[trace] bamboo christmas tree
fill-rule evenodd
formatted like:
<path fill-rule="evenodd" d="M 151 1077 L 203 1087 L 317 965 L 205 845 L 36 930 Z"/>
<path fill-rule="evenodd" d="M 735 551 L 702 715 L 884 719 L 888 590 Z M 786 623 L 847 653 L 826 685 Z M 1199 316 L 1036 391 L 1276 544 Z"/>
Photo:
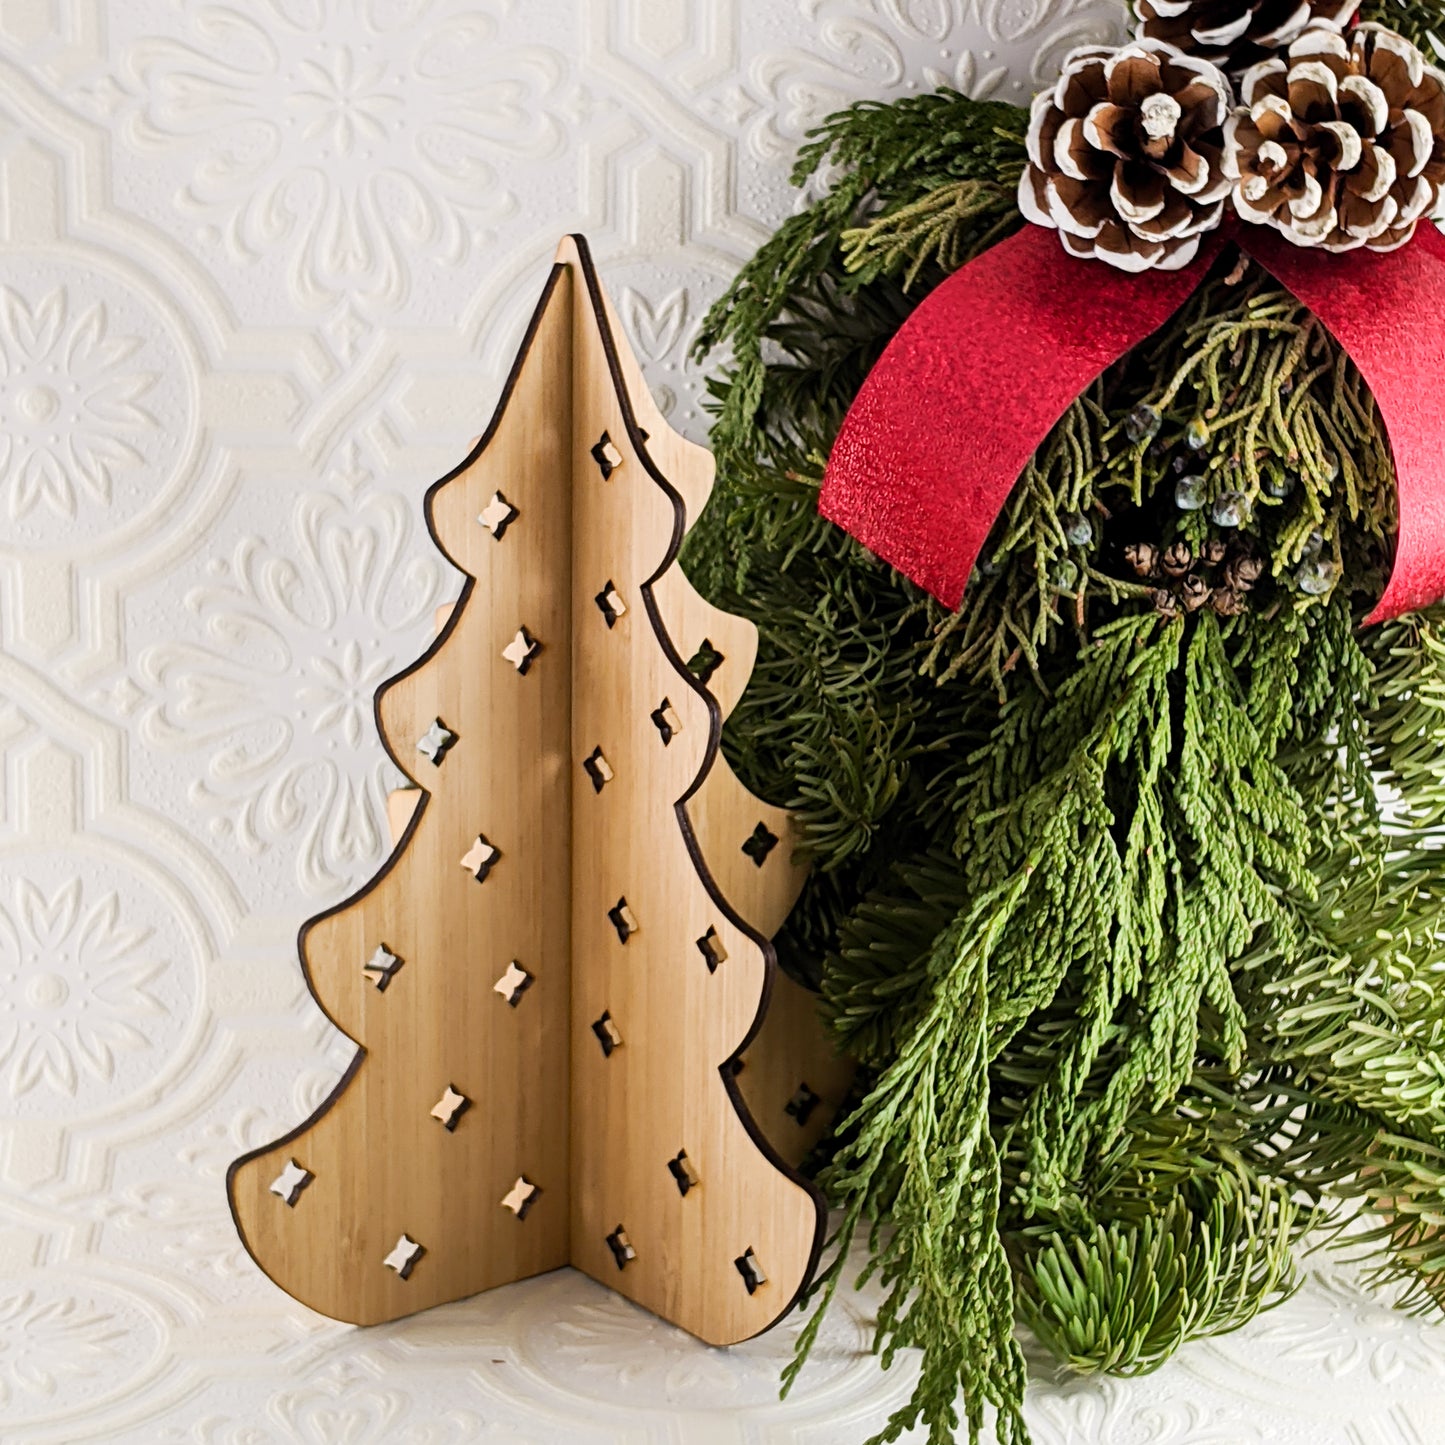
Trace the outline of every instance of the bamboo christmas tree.
<path fill-rule="evenodd" d="M 769 943 L 802 888 L 787 815 L 748 794 L 717 752 L 720 723 L 746 687 L 757 640 L 751 624 L 711 608 L 672 563 L 711 486 L 711 457 L 673 433 L 652 403 L 579 240 L 564 242 L 492 425 L 467 460 L 427 494 L 427 518 L 436 542 L 468 577 L 431 650 L 377 694 L 377 724 L 394 759 L 418 786 L 392 798 L 396 851 L 371 884 L 303 929 L 301 947 L 309 987 L 332 1020 L 363 1047 L 330 1100 L 294 1133 L 232 1165 L 228 1190 L 246 1248 L 283 1289 L 327 1315 L 374 1323 L 570 1263 L 707 1341 L 727 1344 L 764 1330 L 790 1308 L 812 1272 L 823 1228 L 820 1197 L 791 1167 L 824 1128 L 848 1080 L 812 1021 L 808 995 L 777 972 Z M 780 1005 L 761 1028 L 770 994 Z"/>

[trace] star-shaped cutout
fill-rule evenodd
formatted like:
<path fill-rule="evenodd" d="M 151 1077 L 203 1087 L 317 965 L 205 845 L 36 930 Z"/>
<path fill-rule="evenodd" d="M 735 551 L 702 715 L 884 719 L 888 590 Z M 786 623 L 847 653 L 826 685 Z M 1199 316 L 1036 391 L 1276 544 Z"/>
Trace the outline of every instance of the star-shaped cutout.
<path fill-rule="evenodd" d="M 734 1261 L 735 1266 L 742 1277 L 748 1294 L 752 1295 L 762 1285 L 767 1283 L 767 1277 L 752 1248 L 748 1247 L 744 1254 Z"/>
<path fill-rule="evenodd" d="M 699 1182 L 699 1176 L 695 1166 L 684 1151 L 680 1151 L 677 1155 L 668 1161 L 668 1168 L 674 1179 L 680 1194 L 685 1197 Z"/>
<path fill-rule="evenodd" d="M 606 1241 L 614 1256 L 619 1270 L 624 1269 L 628 1263 L 636 1258 L 636 1252 L 629 1239 L 623 1226 L 619 1224 L 614 1231 L 606 1236 Z"/>
<path fill-rule="evenodd" d="M 395 955 L 384 944 L 378 946 L 373 955 L 363 967 L 365 975 L 372 981 L 379 992 L 384 992 L 403 962 L 399 957 Z"/>
<path fill-rule="evenodd" d="M 821 1101 L 821 1097 L 805 1082 L 802 1082 L 789 1102 L 784 1109 L 785 1114 L 795 1119 L 799 1127 L 805 1127 L 809 1118 Z"/>
<path fill-rule="evenodd" d="M 472 846 L 460 861 L 460 866 L 473 873 L 479 883 L 484 881 L 500 854 L 499 850 L 489 843 L 484 835 L 479 834 Z"/>
<path fill-rule="evenodd" d="M 511 1005 L 515 1007 L 523 994 L 533 981 L 533 976 L 513 960 L 502 977 L 494 984 L 493 989 Z"/>
<path fill-rule="evenodd" d="M 498 491 L 478 515 L 478 522 L 492 534 L 497 540 L 501 540 L 508 526 L 519 514 L 518 509 L 514 506 Z"/>
<path fill-rule="evenodd" d="M 714 926 L 710 925 L 706 933 L 696 940 L 696 945 L 703 956 L 710 973 L 715 972 L 717 968 L 728 956 L 726 949 Z"/>
<path fill-rule="evenodd" d="M 525 627 L 521 627 L 511 643 L 500 654 L 513 665 L 519 674 L 525 675 L 535 658 L 541 650 L 541 644 L 533 638 Z"/>
<path fill-rule="evenodd" d="M 524 1219 L 526 1214 L 541 1192 L 540 1188 L 528 1180 L 523 1176 L 519 1176 L 515 1183 L 501 1201 L 502 1206 L 512 1211 L 519 1220 Z"/>
<path fill-rule="evenodd" d="M 621 1046 L 622 1042 L 621 1034 L 611 1016 L 609 1011 L 605 1011 L 590 1027 L 601 1045 L 604 1057 L 609 1057 L 615 1049 Z"/>
<path fill-rule="evenodd" d="M 598 466 L 604 481 L 609 480 L 614 471 L 623 464 L 623 456 L 611 439 L 609 433 L 604 431 L 600 439 L 591 449 L 591 456 Z"/>
<path fill-rule="evenodd" d="M 392 1269 L 404 1280 L 408 1279 L 417 1262 L 425 1252 L 425 1248 L 403 1233 L 392 1250 L 383 1261 L 384 1265 Z"/>
<path fill-rule="evenodd" d="M 294 1207 L 300 1195 L 314 1178 L 311 1172 L 291 1160 L 287 1164 L 280 1175 L 269 1186 L 269 1191 L 278 1196 L 289 1206 Z"/>
<path fill-rule="evenodd" d="M 470 1100 L 449 1085 L 444 1094 L 430 1112 L 431 1116 L 439 1120 L 449 1132 L 455 1131 L 461 1116 L 470 1106 Z"/>
<path fill-rule="evenodd" d="M 610 630 L 615 624 L 628 610 L 624 600 L 610 579 L 601 591 L 593 599 L 604 617 L 607 626 Z"/>
<path fill-rule="evenodd" d="M 456 735 L 444 726 L 440 719 L 435 719 L 417 743 L 417 750 L 435 764 L 439 764 L 443 755 L 456 742 Z"/>
<path fill-rule="evenodd" d="M 599 746 L 583 761 L 582 765 L 596 792 L 600 793 L 605 785 L 612 780 L 615 775 L 614 771 L 603 754 Z"/>
<path fill-rule="evenodd" d="M 669 745 L 674 736 L 682 730 L 682 723 L 669 699 L 665 696 L 658 707 L 650 715 L 652 721 L 659 731 L 664 746 Z"/>
<path fill-rule="evenodd" d="M 608 917 L 617 931 L 621 943 L 626 944 L 629 937 L 640 930 L 637 920 L 624 896 L 608 912 Z"/>
<path fill-rule="evenodd" d="M 757 867 L 761 868 L 780 840 L 759 820 L 753 832 L 741 847 L 741 851 L 752 860 Z"/>

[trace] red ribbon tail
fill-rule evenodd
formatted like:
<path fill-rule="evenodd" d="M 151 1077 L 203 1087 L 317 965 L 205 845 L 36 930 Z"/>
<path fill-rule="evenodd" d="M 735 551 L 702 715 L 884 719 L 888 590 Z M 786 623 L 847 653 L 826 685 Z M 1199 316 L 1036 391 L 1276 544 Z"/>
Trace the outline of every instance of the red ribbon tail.
<path fill-rule="evenodd" d="M 1234 238 L 1322 322 L 1355 364 L 1372 393 L 1391 445 L 1397 482 L 1398 536 L 1394 565 L 1384 594 L 1366 622 L 1382 622 L 1445 597 L 1445 323 L 1445 240 L 1430 222 L 1422 222 L 1412 242 L 1393 252 L 1379 253 L 1363 249 L 1340 255 L 1297 247 L 1259 227 L 1239 227 Z"/>
<path fill-rule="evenodd" d="M 1206 237 L 1195 260 L 1183 270 L 1132 273 L 1067 255 L 1054 232 L 1029 224 L 960 269 L 929 294 L 899 331 L 867 378 L 844 421 L 826 469 L 819 511 L 950 608 L 957 608 L 976 559 L 1019 474 L 1060 416 L 1100 373 L 1165 323 L 1199 285 L 1226 240 L 1219 230 Z"/>

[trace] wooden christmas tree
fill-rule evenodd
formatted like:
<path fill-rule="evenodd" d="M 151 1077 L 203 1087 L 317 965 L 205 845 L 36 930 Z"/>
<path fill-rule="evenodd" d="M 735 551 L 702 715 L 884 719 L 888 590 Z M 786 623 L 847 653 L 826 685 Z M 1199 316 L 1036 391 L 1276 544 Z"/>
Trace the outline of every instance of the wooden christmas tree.
<path fill-rule="evenodd" d="M 427 494 L 427 516 L 435 541 L 469 578 L 429 652 L 377 694 L 377 722 L 395 761 L 419 786 L 392 799 L 397 848 L 374 881 L 302 930 L 303 965 L 316 1000 L 361 1049 L 330 1100 L 294 1133 L 232 1165 L 228 1189 L 245 1245 L 276 1283 L 318 1311 L 359 1324 L 385 1320 L 570 1263 L 712 1344 L 735 1342 L 768 1327 L 789 1309 L 813 1269 L 824 1223 L 820 1197 L 792 1168 L 840 1101 L 847 1071 L 832 1059 L 803 992 L 778 973 L 768 943 L 801 887 L 786 816 L 746 792 L 718 754 L 719 725 L 746 685 L 757 645 L 751 624 L 712 609 L 692 590 L 673 559 L 711 487 L 712 458 L 671 431 L 652 402 L 579 239 L 564 241 L 491 426 L 465 463 Z"/>

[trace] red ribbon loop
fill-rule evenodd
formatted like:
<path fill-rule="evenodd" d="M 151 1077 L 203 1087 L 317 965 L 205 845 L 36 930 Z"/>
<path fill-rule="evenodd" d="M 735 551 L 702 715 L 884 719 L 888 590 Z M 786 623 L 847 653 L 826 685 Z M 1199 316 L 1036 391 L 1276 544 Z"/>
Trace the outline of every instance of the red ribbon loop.
<path fill-rule="evenodd" d="M 866 379 L 835 441 L 819 501 L 820 512 L 954 610 L 982 547 L 1024 465 L 1065 410 L 1099 374 L 1166 322 L 1201 283 L 1226 241 L 1237 241 L 1320 319 L 1356 364 L 1372 392 L 1391 442 L 1399 497 L 1399 541 L 1389 587 L 1368 620 L 1381 621 L 1445 597 L 1445 321 L 1445 238 L 1428 225 L 1398 252 L 1333 254 L 1298 248 L 1260 227 L 1214 231 L 1187 269 L 1132 274 L 1065 254 L 1053 232 L 1028 226 L 957 271 L 919 304 Z"/>

